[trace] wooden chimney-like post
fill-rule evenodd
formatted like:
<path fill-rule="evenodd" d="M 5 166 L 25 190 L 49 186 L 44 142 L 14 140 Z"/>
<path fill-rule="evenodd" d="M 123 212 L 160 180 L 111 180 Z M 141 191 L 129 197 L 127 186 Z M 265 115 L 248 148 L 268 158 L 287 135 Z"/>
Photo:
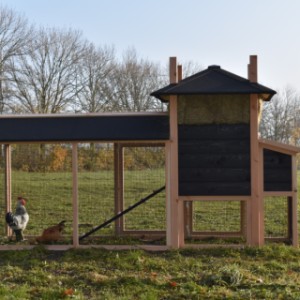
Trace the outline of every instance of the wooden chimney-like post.
<path fill-rule="evenodd" d="M 178 248 L 184 245 L 184 235 L 183 212 L 183 202 L 178 199 L 179 188 L 178 187 L 178 138 L 177 95 L 170 95 L 169 106 L 170 140 L 167 144 L 166 155 L 166 197 L 167 205 L 166 203 L 167 211 L 167 246 L 174 248 Z M 170 83 L 175 85 L 178 81 L 177 57 L 170 57 Z"/>
<path fill-rule="evenodd" d="M 259 106 L 258 94 L 250 94 L 250 151 L 251 173 L 251 203 L 248 202 L 248 218 L 247 243 L 253 246 L 260 246 L 264 244 L 264 219 L 263 196 L 263 150 L 259 147 L 258 136 L 258 128 Z M 248 77 L 250 81 L 256 83 L 257 81 L 257 55 L 250 55 L 250 63 L 248 66 Z"/>

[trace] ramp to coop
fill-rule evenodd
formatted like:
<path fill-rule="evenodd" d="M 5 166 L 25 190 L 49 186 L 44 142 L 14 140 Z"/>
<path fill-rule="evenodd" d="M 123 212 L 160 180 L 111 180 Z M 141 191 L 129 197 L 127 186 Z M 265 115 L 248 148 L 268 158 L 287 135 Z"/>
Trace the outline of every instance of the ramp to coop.
<path fill-rule="evenodd" d="M 30 217 L 30 219 L 24 233 L 30 242 L 34 242 L 36 236 L 41 235 L 43 229 L 57 224 L 63 220 L 66 220 L 66 227 L 65 234 L 71 235 L 72 227 L 72 199 L 71 146 L 68 144 L 11 144 L 11 197 L 12 201 L 10 210 L 14 212 L 16 207 L 16 198 L 21 195 L 27 199 L 26 207 Z M 6 199 L 2 200 L 6 210 Z M 70 243 L 73 241 L 65 241 L 62 243 Z"/>
<path fill-rule="evenodd" d="M 194 243 L 224 243 L 229 242 L 244 243 L 244 235 L 246 228 L 245 220 L 246 210 L 244 201 L 206 201 L 185 201 L 185 234 L 186 242 L 191 244 Z"/>
<path fill-rule="evenodd" d="M 165 225 L 166 221 L 165 210 L 165 193 L 163 188 L 151 195 L 160 186 L 165 186 L 165 150 L 161 144 L 138 144 L 98 144 L 94 145 L 94 156 L 93 170 L 79 169 L 79 226 L 80 242 L 84 244 L 128 244 L 145 243 L 149 235 L 157 243 L 165 234 Z M 87 159 L 81 156 L 89 150 L 88 144 L 81 144 L 79 154 L 79 160 L 84 166 Z M 80 182 L 83 177 L 90 178 L 84 187 Z M 149 194 L 152 198 L 148 202 Z M 135 205 L 141 201 L 142 205 Z M 121 213 L 128 210 L 126 214 Z M 146 197 L 147 201 L 143 201 Z"/>
<path fill-rule="evenodd" d="M 292 237 L 292 225 L 291 221 L 292 211 L 292 201 L 289 197 L 279 196 L 273 196 L 271 197 L 265 197 L 264 200 L 265 229 L 265 237 L 267 241 L 279 241 L 290 242 Z"/>

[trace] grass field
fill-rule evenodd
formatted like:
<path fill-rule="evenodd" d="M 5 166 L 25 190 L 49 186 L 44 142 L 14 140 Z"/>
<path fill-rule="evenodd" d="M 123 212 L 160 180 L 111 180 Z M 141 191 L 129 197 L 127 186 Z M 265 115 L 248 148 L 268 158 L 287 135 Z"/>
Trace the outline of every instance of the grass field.
<path fill-rule="evenodd" d="M 0 299 L 6 300 L 16 299 L 20 300 L 35 299 L 89 299 L 94 300 L 105 299 L 109 300 L 156 299 L 300 299 L 299 283 L 300 279 L 300 250 L 280 244 L 270 244 L 261 248 L 227 249 L 221 248 L 196 250 L 188 249 L 164 252 L 146 252 L 141 250 L 127 251 L 108 251 L 101 249 L 59 251 L 53 252 L 45 250 L 41 245 L 29 251 L 0 251 Z M 66 234 L 71 234 L 72 218 L 72 185 L 70 172 L 30 172 L 14 171 L 12 175 L 12 186 L 13 200 L 21 194 L 28 198 L 27 206 L 31 219 L 25 234 L 39 235 L 43 228 L 65 219 L 67 224 Z M 80 171 L 78 175 L 79 183 L 79 205 L 80 233 L 84 232 L 114 215 L 114 202 L 113 175 L 112 171 L 91 172 Z M 235 201 L 225 203 L 208 203 L 202 206 L 199 201 L 195 207 L 193 219 L 195 230 L 214 230 L 235 231 L 239 224 L 239 207 Z M 164 169 L 152 170 L 128 170 L 125 174 L 125 203 L 126 207 L 156 189 L 164 185 Z M 125 219 L 126 229 L 165 229 L 165 195 L 162 193 L 134 211 Z M 272 236 L 286 234 L 286 200 L 276 197 L 276 199 L 266 199 L 266 234 Z M 4 184 L 0 184 L 0 218 L 4 221 Z M 111 234 L 114 227 L 104 228 L 101 234 Z M 121 243 L 136 243 L 124 238 Z M 4 183 L 3 171 L 0 176 L 0 182 Z M 6 235 L 2 225 L 2 236 Z M 118 244 L 120 240 L 112 241 Z"/>
<path fill-rule="evenodd" d="M 22 300 L 32 299 L 43 300 L 73 299 L 106 300 L 126 300 L 143 299 L 147 300 L 166 299 L 200 299 L 282 299 L 286 300 L 300 299 L 300 291 L 299 287 L 300 277 L 300 250 L 291 247 L 279 245 L 271 245 L 260 248 L 230 249 L 186 250 L 151 253 L 138 250 L 132 251 L 109 251 L 96 249 L 84 250 L 71 250 L 64 252 L 51 252 L 39 247 L 30 251 L 0 252 L 0 299 L 7 300 L 15 299 Z"/>

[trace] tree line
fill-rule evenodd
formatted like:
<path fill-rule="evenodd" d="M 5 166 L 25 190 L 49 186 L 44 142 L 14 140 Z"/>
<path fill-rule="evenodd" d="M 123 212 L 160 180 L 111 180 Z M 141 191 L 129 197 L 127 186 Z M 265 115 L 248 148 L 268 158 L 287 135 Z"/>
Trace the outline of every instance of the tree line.
<path fill-rule="evenodd" d="M 84 38 L 80 31 L 73 29 L 45 28 L 38 28 L 30 24 L 28 20 L 13 10 L 6 7 L 0 6 L 0 114 L 29 113 L 52 113 L 75 112 L 91 113 L 117 111 L 159 111 L 167 109 L 159 100 L 150 96 L 151 92 L 169 83 L 166 66 L 141 58 L 133 47 L 124 52 L 122 57 L 118 59 L 114 46 L 98 46 Z M 264 104 L 260 126 L 261 137 L 300 146 L 300 97 L 298 91 L 292 88 L 282 88 L 270 103 Z M 190 61 L 184 64 L 185 76 L 198 72 L 202 68 L 197 64 Z"/>

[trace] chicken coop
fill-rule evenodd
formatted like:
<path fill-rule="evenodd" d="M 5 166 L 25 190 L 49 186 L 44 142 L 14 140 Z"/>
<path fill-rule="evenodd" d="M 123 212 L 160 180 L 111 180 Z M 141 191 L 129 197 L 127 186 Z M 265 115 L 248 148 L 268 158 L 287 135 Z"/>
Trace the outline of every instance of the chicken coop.
<path fill-rule="evenodd" d="M 298 247 L 297 192 L 297 172 L 296 155 L 300 149 L 293 146 L 260 139 L 258 129 L 263 103 L 270 101 L 276 91 L 257 83 L 257 56 L 250 56 L 247 80 L 215 65 L 182 80 L 182 67 L 178 66 L 175 57 L 170 58 L 170 84 L 151 94 L 168 105 L 168 112 L 47 115 L 1 115 L 0 120 L 0 167 L 1 185 L 0 204 L 3 223 L 0 250 L 33 248 L 42 239 L 44 230 L 65 221 L 64 231 L 55 240 L 45 238 L 48 249 L 59 250 L 72 248 L 103 247 L 109 249 L 126 249 L 139 248 L 153 250 L 187 247 L 201 247 L 215 243 L 228 246 L 239 245 L 261 246 L 268 240 L 280 240 Z M 15 209 L 15 201 L 19 195 L 27 199 L 26 207 L 29 215 L 29 221 L 24 233 L 27 241 L 16 243 L 11 228 L 5 224 L 5 213 Z"/>

